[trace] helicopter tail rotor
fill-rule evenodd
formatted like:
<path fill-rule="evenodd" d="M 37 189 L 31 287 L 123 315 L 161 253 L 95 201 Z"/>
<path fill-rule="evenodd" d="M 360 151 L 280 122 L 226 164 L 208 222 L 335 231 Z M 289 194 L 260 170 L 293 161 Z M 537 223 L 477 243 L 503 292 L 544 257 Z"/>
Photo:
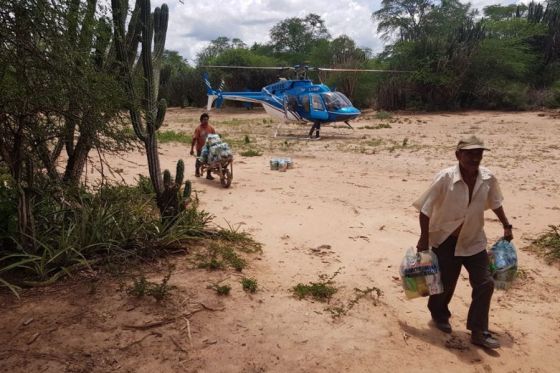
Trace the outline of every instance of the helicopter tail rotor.
<path fill-rule="evenodd" d="M 223 78 L 220 84 L 218 90 L 214 90 L 211 85 L 207 71 L 203 75 L 203 79 L 205 84 L 207 88 L 207 97 L 208 95 L 207 110 L 210 111 L 214 103 L 216 100 L 216 108 L 220 108 L 223 102 L 223 98 L 221 97 L 221 93 L 225 86 Z"/>

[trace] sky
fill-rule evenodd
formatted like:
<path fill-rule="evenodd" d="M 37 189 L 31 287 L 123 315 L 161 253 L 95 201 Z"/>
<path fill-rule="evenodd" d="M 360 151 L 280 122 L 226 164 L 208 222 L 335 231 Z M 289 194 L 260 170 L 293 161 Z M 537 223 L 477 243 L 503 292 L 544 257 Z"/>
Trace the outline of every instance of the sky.
<path fill-rule="evenodd" d="M 167 2 L 170 12 L 166 45 L 166 49 L 178 51 L 191 65 L 196 65 L 196 55 L 213 40 L 221 36 L 240 39 L 250 46 L 255 42 L 266 43 L 270 41 L 269 32 L 274 25 L 285 19 L 295 17 L 303 18 L 310 13 L 318 14 L 325 22 L 327 28 L 333 38 L 345 34 L 355 41 L 358 47 L 369 48 L 376 54 L 383 50 L 384 43 L 376 31 L 377 25 L 372 21 L 371 14 L 380 9 L 381 0 L 205 0 L 201 1 L 177 0 L 152 0 L 152 8 Z M 481 10 L 484 6 L 500 3 L 506 4 L 513 3 L 513 0 L 473 0 L 472 7 Z"/>

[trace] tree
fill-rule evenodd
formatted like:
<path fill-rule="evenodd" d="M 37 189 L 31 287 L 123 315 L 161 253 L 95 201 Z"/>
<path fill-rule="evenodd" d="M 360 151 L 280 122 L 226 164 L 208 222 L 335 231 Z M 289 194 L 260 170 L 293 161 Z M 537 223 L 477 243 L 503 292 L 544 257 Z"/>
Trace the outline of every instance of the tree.
<path fill-rule="evenodd" d="M 112 75 L 109 60 L 109 32 L 105 19 L 99 15 L 95 0 L 89 0 L 83 3 L 78 0 L 25 0 L 21 1 L 8 1 L 0 10 L 0 34 L 2 38 L 0 45 L 0 127 L 0 153 L 2 161 L 8 166 L 18 194 L 18 219 L 21 241 L 32 246 L 34 242 L 32 204 L 34 198 L 41 192 L 37 185 L 37 179 L 46 175 L 55 184 L 62 180 L 76 186 L 80 181 L 84 165 L 91 150 L 96 148 L 99 153 L 123 150 L 130 142 L 125 135 L 123 123 L 117 120 L 122 102 L 122 92 Z M 60 168 L 59 161 L 61 153 L 65 148 L 67 155 L 66 162 Z M 65 39 L 59 35 L 69 35 Z M 63 176 L 58 172 L 63 168 Z"/>
<path fill-rule="evenodd" d="M 322 19 L 316 14 L 310 13 L 304 18 L 295 17 L 286 19 L 273 26 L 270 32 L 271 42 L 273 49 L 276 53 L 290 53 L 300 55 L 308 53 L 315 44 L 320 40 L 326 40 L 330 39 L 330 35 Z"/>
<path fill-rule="evenodd" d="M 432 9 L 434 5 L 431 0 L 383 0 L 381 9 L 372 14 L 372 19 L 379 21 L 377 31 L 382 33 L 382 38 L 388 40 L 392 38 L 394 34 L 397 34 L 399 40 L 416 40 L 424 35 L 425 17 Z"/>
<path fill-rule="evenodd" d="M 197 56 L 198 65 L 204 65 L 208 64 L 211 59 L 215 58 L 226 51 L 232 49 L 244 49 L 248 46 L 240 39 L 236 38 L 230 39 L 224 36 L 221 36 L 211 41 L 209 45 L 200 52 Z"/>

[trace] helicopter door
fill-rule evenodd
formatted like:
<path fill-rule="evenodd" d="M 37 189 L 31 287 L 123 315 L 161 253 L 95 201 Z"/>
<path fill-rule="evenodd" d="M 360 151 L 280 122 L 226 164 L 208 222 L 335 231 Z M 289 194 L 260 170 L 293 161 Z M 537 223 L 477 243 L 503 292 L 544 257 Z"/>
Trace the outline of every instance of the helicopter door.
<path fill-rule="evenodd" d="M 328 118 L 328 113 L 325 108 L 325 106 L 322 99 L 319 94 L 309 94 L 311 103 L 310 108 L 310 115 L 312 119 L 321 120 L 327 120 Z"/>

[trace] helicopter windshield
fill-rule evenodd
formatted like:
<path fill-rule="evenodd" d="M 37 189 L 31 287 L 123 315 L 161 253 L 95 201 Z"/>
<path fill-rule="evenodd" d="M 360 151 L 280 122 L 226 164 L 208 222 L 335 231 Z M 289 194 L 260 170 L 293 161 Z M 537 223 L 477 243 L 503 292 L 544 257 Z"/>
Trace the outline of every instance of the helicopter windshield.
<path fill-rule="evenodd" d="M 348 98 L 343 94 L 339 92 L 330 92 L 322 94 L 323 99 L 328 110 L 337 110 L 348 107 L 352 107 L 352 104 Z"/>

